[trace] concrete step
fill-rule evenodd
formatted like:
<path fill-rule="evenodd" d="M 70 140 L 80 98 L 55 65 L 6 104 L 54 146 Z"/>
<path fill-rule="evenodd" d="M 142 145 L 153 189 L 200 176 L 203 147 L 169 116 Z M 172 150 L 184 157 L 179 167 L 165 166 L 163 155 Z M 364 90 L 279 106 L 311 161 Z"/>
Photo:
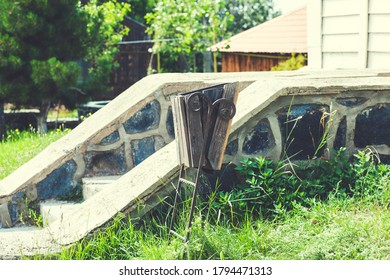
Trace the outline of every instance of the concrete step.
<path fill-rule="evenodd" d="M 64 213 L 73 211 L 79 207 L 78 203 L 63 201 L 49 200 L 51 201 L 46 201 L 41 203 L 40 206 L 40 211 L 42 216 L 43 224 L 44 227 L 50 226 L 53 223 L 59 219 L 62 219 Z"/>
<path fill-rule="evenodd" d="M 82 179 L 83 191 L 83 199 L 86 200 L 90 198 L 103 189 L 107 186 L 119 179 L 122 176 L 102 176 L 100 177 L 87 177 Z"/>

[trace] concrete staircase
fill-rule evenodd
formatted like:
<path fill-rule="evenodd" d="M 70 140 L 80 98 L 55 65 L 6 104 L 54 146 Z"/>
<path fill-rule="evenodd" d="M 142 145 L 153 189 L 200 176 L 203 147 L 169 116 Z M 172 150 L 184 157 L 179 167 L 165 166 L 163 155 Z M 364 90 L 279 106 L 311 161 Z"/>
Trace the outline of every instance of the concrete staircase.
<path fill-rule="evenodd" d="M 123 176 L 114 177 L 89 178 L 84 180 L 83 194 L 87 198 L 80 202 L 62 202 L 54 200 L 48 200 L 40 202 L 40 208 L 44 227 L 18 225 L 14 227 L 0 229 L 0 259 L 6 259 L 17 258 L 39 254 L 46 254 L 58 252 L 65 246 L 69 245 L 79 240 L 108 222 L 119 212 L 135 217 L 140 217 L 152 209 L 173 191 L 173 185 L 169 183 L 178 175 L 179 167 L 176 162 L 176 150 L 175 143 L 171 143 L 141 163 L 138 167 L 131 170 Z"/>

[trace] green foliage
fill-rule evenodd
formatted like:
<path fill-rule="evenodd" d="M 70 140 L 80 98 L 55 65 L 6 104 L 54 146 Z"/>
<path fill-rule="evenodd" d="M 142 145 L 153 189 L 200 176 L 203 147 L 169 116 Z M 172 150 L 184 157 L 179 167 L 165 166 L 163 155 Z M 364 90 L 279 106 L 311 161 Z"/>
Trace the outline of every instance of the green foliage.
<path fill-rule="evenodd" d="M 215 1 L 206 0 L 190 1 L 168 0 L 159 0 L 156 5 L 153 12 L 146 15 L 146 21 L 150 25 L 147 31 L 157 41 L 153 48 L 156 53 L 167 53 L 174 58 L 185 57 L 193 63 L 192 68 L 196 70 L 196 62 L 194 56 L 197 52 L 205 51 L 210 45 L 226 37 L 226 30 L 228 25 L 232 20 L 232 16 L 227 12 L 222 12 L 225 6 L 225 1 L 221 0 Z"/>
<path fill-rule="evenodd" d="M 112 69 L 119 66 L 115 59 L 116 55 L 119 51 L 118 43 L 121 41 L 122 37 L 129 32 L 128 28 L 121 24 L 126 14 L 131 10 L 129 4 L 118 3 L 116 0 L 106 1 L 100 4 L 98 0 L 91 0 L 89 3 L 81 7 L 89 16 L 89 21 L 87 25 L 87 30 L 88 36 L 93 42 L 87 50 L 87 55 L 83 59 L 89 63 L 88 74 L 84 79 L 83 88 L 91 95 L 92 93 L 96 94 L 103 93 L 109 90 L 108 88 L 110 76 Z"/>
<path fill-rule="evenodd" d="M 336 150 L 332 159 L 322 159 L 312 163 L 308 166 L 293 166 L 289 163 L 280 162 L 276 163 L 262 157 L 256 158 L 243 159 L 237 169 L 245 178 L 245 183 L 229 192 L 221 192 L 217 198 L 214 206 L 221 208 L 226 216 L 233 217 L 232 213 L 244 213 L 249 210 L 253 215 L 267 217 L 274 217 L 292 210 L 297 204 L 307 208 L 315 201 L 324 201 L 331 195 L 338 197 L 369 197 L 376 198 L 380 189 L 388 183 L 390 178 L 390 166 L 381 164 L 375 164 L 374 155 L 371 151 L 359 151 L 353 158 L 353 162 L 351 163 L 344 149 Z"/>
<path fill-rule="evenodd" d="M 144 18 L 146 14 L 152 12 L 155 4 L 158 0 L 125 0 L 120 2 L 126 2 L 130 4 L 131 8 L 129 15 L 137 21 L 143 23 L 145 23 L 145 18 Z"/>
<path fill-rule="evenodd" d="M 234 35 L 260 24 L 273 18 L 280 15 L 280 12 L 274 9 L 274 4 L 272 0 L 226 0 L 226 9 L 234 18 L 233 22 L 228 26 L 228 32 L 230 35 Z"/>
<path fill-rule="evenodd" d="M 49 108 L 54 103 L 61 101 L 70 108 L 82 100 L 107 89 L 108 78 L 114 65 L 114 57 L 118 50 L 118 42 L 127 31 L 121 27 L 121 22 L 124 16 L 129 10 L 129 4 L 120 4 L 113 0 L 98 4 L 96 0 L 89 1 L 87 5 L 81 5 L 78 0 L 50 0 L 46 1 L 32 0 L 13 1 L 9 0 L 1 0 L 5 10 L 0 21 L 0 97 L 18 106 L 38 107 L 40 110 L 39 129 L 45 131 L 45 122 Z M 89 61 L 88 70 L 90 74 L 80 80 L 81 71 L 80 60 Z"/>
<path fill-rule="evenodd" d="M 301 68 L 306 65 L 307 58 L 305 55 L 301 54 L 295 55 L 297 54 L 293 53 L 291 58 L 286 60 L 286 61 L 281 62 L 277 65 L 272 67 L 271 70 L 272 71 L 284 71 L 297 70 Z"/>

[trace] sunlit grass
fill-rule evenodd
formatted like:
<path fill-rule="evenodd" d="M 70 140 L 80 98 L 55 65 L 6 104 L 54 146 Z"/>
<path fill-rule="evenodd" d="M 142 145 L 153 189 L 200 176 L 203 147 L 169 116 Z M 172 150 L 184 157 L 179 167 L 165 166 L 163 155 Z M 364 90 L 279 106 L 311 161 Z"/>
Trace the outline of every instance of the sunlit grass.
<path fill-rule="evenodd" d="M 7 176 L 13 171 L 32 158 L 40 152 L 51 143 L 57 140 L 71 131 L 67 129 L 63 130 L 59 129 L 51 131 L 44 135 L 40 135 L 36 132 L 32 130 L 28 131 L 20 131 L 16 129 L 8 132 L 7 138 L 0 143 L 0 179 L 1 179 Z"/>

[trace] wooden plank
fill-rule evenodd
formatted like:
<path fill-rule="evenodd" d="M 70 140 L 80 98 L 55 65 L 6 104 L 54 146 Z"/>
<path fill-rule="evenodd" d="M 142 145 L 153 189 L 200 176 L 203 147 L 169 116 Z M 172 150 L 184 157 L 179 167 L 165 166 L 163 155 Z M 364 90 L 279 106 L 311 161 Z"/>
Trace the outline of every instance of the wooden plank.
<path fill-rule="evenodd" d="M 179 157 L 179 162 L 187 166 L 190 166 L 190 163 L 188 155 L 188 151 L 187 130 L 186 119 L 184 99 L 183 96 L 177 95 L 179 96 L 174 97 L 174 103 L 173 103 L 175 108 L 173 117 L 175 129 L 175 133 L 177 134 L 177 138 L 176 138 Z"/>
<path fill-rule="evenodd" d="M 231 126 L 232 120 L 233 119 L 225 120 L 219 116 L 218 116 L 216 120 L 212 135 L 207 157 L 211 167 L 213 170 L 217 170 L 221 169 L 223 159 Z M 238 95 L 238 82 L 230 84 L 225 85 L 225 91 L 222 97 L 227 99 L 231 101 L 235 105 L 237 101 Z M 220 106 L 219 110 L 221 110 L 223 106 Z"/>
<path fill-rule="evenodd" d="M 197 111 L 191 110 L 189 102 L 190 98 L 192 102 L 197 102 L 199 105 L 199 107 L 202 107 L 200 98 L 193 93 L 185 95 L 186 112 L 187 116 L 186 116 L 188 131 L 187 136 L 188 134 L 188 144 L 190 157 L 189 162 L 191 167 L 197 167 L 199 163 L 200 156 L 202 152 L 204 138 L 203 140 L 202 112 L 202 110 Z"/>
<path fill-rule="evenodd" d="M 191 167 L 190 149 L 189 145 L 188 128 L 186 120 L 186 114 L 187 116 L 185 101 L 184 96 L 179 96 L 179 100 L 178 105 L 179 103 L 179 109 L 181 113 L 180 122 L 181 132 L 182 136 L 181 140 L 183 144 L 183 164 L 189 167 Z"/>
<path fill-rule="evenodd" d="M 181 152 L 182 154 L 181 141 L 178 140 L 181 138 L 180 133 L 179 127 L 178 122 L 179 124 L 178 117 L 177 98 L 175 97 L 173 97 L 171 102 L 172 104 L 172 111 L 174 128 L 174 132 L 176 141 L 176 145 L 178 160 L 179 163 L 182 163 L 182 157 Z"/>

